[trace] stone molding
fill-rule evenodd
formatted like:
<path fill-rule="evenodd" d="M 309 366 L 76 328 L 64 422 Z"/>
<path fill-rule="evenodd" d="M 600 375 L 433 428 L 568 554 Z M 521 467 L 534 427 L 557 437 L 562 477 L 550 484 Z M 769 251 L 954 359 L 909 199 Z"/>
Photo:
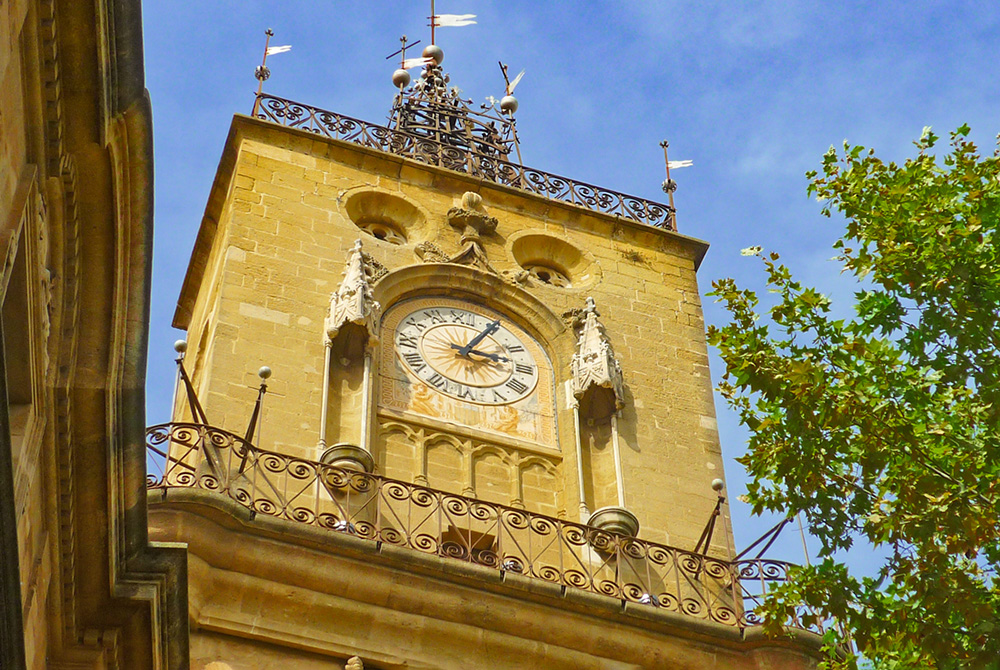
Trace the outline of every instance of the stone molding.
<path fill-rule="evenodd" d="M 35 321 L 42 339 L 40 358 L 43 393 L 38 402 L 46 431 L 39 464 L 52 562 L 44 635 L 37 639 L 36 654 L 47 659 L 48 667 L 183 668 L 187 663 L 187 614 L 183 591 L 185 560 L 183 550 L 157 548 L 148 541 L 145 502 L 144 393 L 152 214 L 151 115 L 143 77 L 140 2 L 133 0 L 81 3 L 71 0 L 30 0 L 15 37 L 23 45 L 26 100 L 34 96 L 26 122 L 40 130 L 34 148 L 39 170 L 36 210 L 41 229 L 36 240 L 39 278 L 33 287 L 43 306 Z M 63 95 L 69 91 L 92 91 L 94 95 Z"/>
<path fill-rule="evenodd" d="M 617 600 L 525 576 L 464 563 L 260 515 L 250 520 L 248 510 L 210 490 L 183 489 L 151 500 L 150 523 L 156 534 L 166 540 L 187 542 L 193 557 L 194 583 L 212 586 L 191 594 L 194 623 L 207 630 L 341 658 L 351 652 L 393 668 L 403 660 L 414 667 L 489 667 L 490 654 L 500 653 L 493 644 L 484 645 L 485 638 L 523 652 L 515 655 L 517 667 L 546 667 L 557 658 L 591 662 L 578 667 L 605 667 L 610 658 L 627 667 L 669 667 L 700 662 L 726 668 L 755 667 L 770 661 L 775 667 L 799 667 L 818 657 L 821 641 L 818 635 L 791 629 L 787 637 L 767 638 L 760 629 L 740 629 L 670 611 Z M 482 665 L 472 664 L 467 656 L 442 664 L 432 648 L 421 648 L 401 658 L 398 645 L 374 644 L 345 630 L 352 646 L 345 649 L 343 640 L 310 635 L 252 612 L 241 612 L 217 599 L 249 581 L 257 594 L 263 589 L 274 598 L 286 598 L 289 605 L 302 608 L 294 618 L 299 621 L 351 611 L 349 619 L 337 619 L 345 625 L 372 620 L 390 624 L 405 616 L 396 629 L 378 628 L 383 639 L 410 639 L 413 628 L 439 631 L 452 649 L 475 655 Z M 287 608 L 276 608 L 283 622 L 289 615 Z M 525 621 L 546 621 L 546 625 L 527 626 Z M 253 556 L 262 558 L 248 563 L 239 556 Z"/>

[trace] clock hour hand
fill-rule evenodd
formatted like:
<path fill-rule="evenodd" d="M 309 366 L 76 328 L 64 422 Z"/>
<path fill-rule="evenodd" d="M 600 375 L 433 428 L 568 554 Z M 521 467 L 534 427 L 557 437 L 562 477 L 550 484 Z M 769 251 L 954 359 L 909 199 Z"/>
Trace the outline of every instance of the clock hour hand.
<path fill-rule="evenodd" d="M 474 349 L 470 349 L 469 353 L 484 357 L 489 359 L 495 362 L 510 362 L 511 358 L 494 353 L 490 353 L 484 352 Z"/>
<path fill-rule="evenodd" d="M 497 319 L 486 326 L 483 331 L 478 334 L 462 347 L 456 347 L 461 355 L 467 357 L 472 350 L 476 346 L 489 335 L 497 331 L 500 326 L 500 320 Z"/>
<path fill-rule="evenodd" d="M 467 353 L 462 355 L 473 354 L 487 358 L 495 362 L 510 362 L 511 358 L 494 353 L 485 352 L 474 349 L 469 349 Z M 466 348 L 453 343 L 449 346 L 453 349 L 463 352 Z"/>

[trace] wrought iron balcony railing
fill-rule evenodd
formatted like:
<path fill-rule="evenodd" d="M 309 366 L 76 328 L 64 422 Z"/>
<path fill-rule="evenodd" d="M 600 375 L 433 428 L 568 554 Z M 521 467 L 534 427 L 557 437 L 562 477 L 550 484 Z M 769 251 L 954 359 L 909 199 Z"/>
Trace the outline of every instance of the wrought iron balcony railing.
<path fill-rule="evenodd" d="M 596 211 L 629 219 L 655 227 L 677 230 L 673 208 L 668 205 L 613 191 L 502 160 L 493 153 L 476 151 L 359 120 L 333 112 L 262 93 L 257 96 L 252 113 L 254 117 L 289 127 L 297 128 L 328 137 L 395 154 L 421 162 L 446 168 L 553 199 L 575 204 Z"/>
<path fill-rule="evenodd" d="M 507 572 L 740 628 L 761 624 L 756 611 L 769 587 L 785 580 L 790 564 L 779 561 L 756 559 L 730 562 L 669 546 L 609 533 L 589 526 L 366 473 L 352 471 L 260 449 L 232 433 L 203 424 L 175 423 L 150 426 L 145 434 L 151 463 L 158 472 L 148 476 L 147 487 L 167 499 L 171 488 L 197 488 L 216 492 L 251 510 L 251 514 L 269 516 Z M 790 616 L 788 626 L 821 632 L 825 625 L 804 608 Z"/>

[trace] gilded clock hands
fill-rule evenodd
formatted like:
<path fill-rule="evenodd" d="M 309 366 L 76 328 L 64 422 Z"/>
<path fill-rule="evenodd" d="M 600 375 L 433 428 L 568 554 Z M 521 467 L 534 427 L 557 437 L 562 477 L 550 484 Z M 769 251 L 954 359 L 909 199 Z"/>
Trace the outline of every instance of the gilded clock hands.
<path fill-rule="evenodd" d="M 488 336 L 496 332 L 500 327 L 500 320 L 497 319 L 486 326 L 483 331 L 470 340 L 464 347 L 457 347 L 460 355 L 467 357 L 480 342 Z"/>

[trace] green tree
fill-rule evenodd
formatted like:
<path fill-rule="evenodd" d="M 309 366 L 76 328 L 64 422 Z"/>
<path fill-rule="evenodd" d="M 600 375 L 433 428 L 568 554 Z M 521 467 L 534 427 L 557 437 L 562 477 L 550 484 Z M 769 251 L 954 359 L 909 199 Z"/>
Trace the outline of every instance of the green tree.
<path fill-rule="evenodd" d="M 824 157 L 821 172 L 810 172 L 808 191 L 822 203 L 822 214 L 846 218 L 846 231 L 835 246 L 843 271 L 858 281 L 853 318 L 835 319 L 827 296 L 798 283 L 776 255 L 753 248 L 743 252 L 761 258 L 773 307 L 761 308 L 756 294 L 727 279 L 715 282 L 712 294 L 726 306 L 732 322 L 708 331 L 727 368 L 719 389 L 751 432 L 747 452 L 740 460 L 752 477 L 746 497 L 754 512 L 803 513 L 822 546 L 818 563 L 800 569 L 768 599 L 763 613 L 775 633 L 799 603 L 847 625 L 859 653 L 877 668 L 997 668 L 1000 657 L 1000 382 L 1000 151 L 981 157 L 963 125 L 952 134 L 950 150 L 941 158 L 931 153 L 938 138 L 927 127 L 917 144 L 917 155 L 901 164 L 883 162 L 870 150 L 845 143 L 842 154 L 832 148 Z M 844 552 L 864 541 L 886 556 L 874 577 L 858 577 L 843 561 Z M 856 667 L 858 657 L 838 658 L 831 650 L 843 640 L 832 630 L 826 635 L 831 667 Z"/>

